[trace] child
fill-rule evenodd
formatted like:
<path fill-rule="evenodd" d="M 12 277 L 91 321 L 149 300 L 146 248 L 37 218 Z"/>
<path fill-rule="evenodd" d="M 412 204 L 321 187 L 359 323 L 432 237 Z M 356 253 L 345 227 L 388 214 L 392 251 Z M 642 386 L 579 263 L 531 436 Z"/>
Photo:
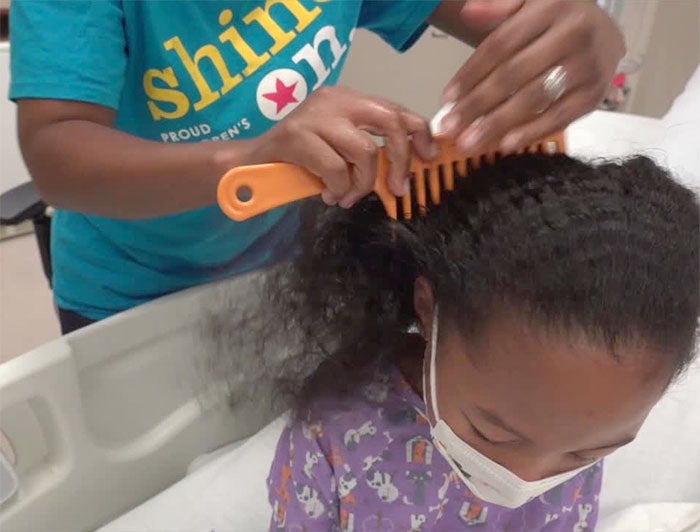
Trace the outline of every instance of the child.
<path fill-rule="evenodd" d="M 281 436 L 269 478 L 269 499 L 273 509 L 272 530 L 460 530 L 474 525 L 489 530 L 592 530 L 596 525 L 604 456 L 634 439 L 651 408 L 692 357 L 699 307 L 698 206 L 696 197 L 643 157 L 593 166 L 561 155 L 509 157 L 460 180 L 427 217 L 401 222 L 389 220 L 377 200 L 368 198 L 349 211 L 331 208 L 306 216 L 302 255 L 272 281 L 275 298 L 267 316 L 280 330 L 297 332 L 300 342 L 278 372 L 298 395 L 294 417 Z"/>

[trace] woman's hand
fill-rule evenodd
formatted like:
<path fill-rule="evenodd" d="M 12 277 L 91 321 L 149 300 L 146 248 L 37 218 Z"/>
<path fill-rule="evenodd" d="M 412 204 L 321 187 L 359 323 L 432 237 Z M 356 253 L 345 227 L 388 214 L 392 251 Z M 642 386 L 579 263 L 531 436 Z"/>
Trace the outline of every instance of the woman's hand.
<path fill-rule="evenodd" d="M 369 134 L 384 137 L 387 157 L 389 162 L 389 186 L 393 193 L 401 197 L 409 191 L 408 172 L 413 147 L 419 156 L 427 160 L 435 156 L 435 150 L 426 120 L 421 117 L 385 100 L 364 95 L 343 87 L 320 88 L 312 94 L 297 108 L 279 123 L 259 138 L 254 159 L 260 162 L 288 162 L 302 166 L 321 177 L 327 187 L 321 195 L 325 202 L 347 208 L 373 190 L 377 166 L 378 147 Z"/>
<path fill-rule="evenodd" d="M 459 148 L 466 153 L 475 153 L 491 147 L 510 152 L 565 127 L 572 121 L 595 108 L 605 95 L 618 64 L 625 52 L 624 38 L 611 18 L 592 1 L 574 0 L 528 0 L 509 2 L 509 13 L 499 25 L 501 15 L 495 11 L 499 1 L 468 0 L 461 12 L 462 21 L 469 27 L 478 26 L 487 20 L 496 27 L 485 39 L 448 84 L 444 92 L 444 100 L 456 104 L 442 121 L 442 130 L 456 141 Z M 549 90 L 545 89 L 545 79 L 551 73 Z M 554 78 L 563 73 L 563 84 Z M 493 16 L 489 17 L 489 8 L 494 10 Z"/>

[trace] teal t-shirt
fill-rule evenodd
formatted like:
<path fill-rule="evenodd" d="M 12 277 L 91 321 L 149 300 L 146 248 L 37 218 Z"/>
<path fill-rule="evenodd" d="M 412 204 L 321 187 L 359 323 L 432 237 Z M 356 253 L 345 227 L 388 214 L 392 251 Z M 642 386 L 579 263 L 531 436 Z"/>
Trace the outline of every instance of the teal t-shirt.
<path fill-rule="evenodd" d="M 129 0 L 13 0 L 11 8 L 11 99 L 32 98 L 67 99 L 99 104 L 116 110 L 116 128 L 139 137 L 173 143 L 243 139 L 262 134 L 302 102 L 314 89 L 336 83 L 357 26 L 372 30 L 400 51 L 415 42 L 438 1 L 285 0 L 249 1 L 193 0 L 167 1 Z M 242 223 L 232 222 L 214 206 L 166 217 L 133 222 L 58 210 L 52 224 L 53 284 L 57 305 L 96 320 L 168 293 L 259 267 L 289 254 L 298 225 L 295 207 L 282 208 Z"/>

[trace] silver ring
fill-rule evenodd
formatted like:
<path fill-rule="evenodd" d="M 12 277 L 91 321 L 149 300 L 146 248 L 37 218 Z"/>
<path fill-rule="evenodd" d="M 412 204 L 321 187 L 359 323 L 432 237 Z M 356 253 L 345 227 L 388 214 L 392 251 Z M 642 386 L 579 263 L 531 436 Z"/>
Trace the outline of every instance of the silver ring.
<path fill-rule="evenodd" d="M 567 91 L 567 73 L 563 66 L 557 65 L 549 70 L 545 75 L 543 79 L 543 88 L 546 95 L 552 103 L 556 101 Z"/>

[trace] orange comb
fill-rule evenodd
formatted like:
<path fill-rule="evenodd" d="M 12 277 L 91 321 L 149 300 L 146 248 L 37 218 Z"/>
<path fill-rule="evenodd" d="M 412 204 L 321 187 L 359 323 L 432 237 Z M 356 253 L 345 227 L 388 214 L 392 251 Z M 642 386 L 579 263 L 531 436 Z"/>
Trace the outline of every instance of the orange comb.
<path fill-rule="evenodd" d="M 237 221 L 243 221 L 283 205 L 320 194 L 325 187 L 321 179 L 302 167 L 287 163 L 271 163 L 233 168 L 224 175 L 219 184 L 217 193 L 219 205 L 226 215 Z M 410 219 L 416 214 L 425 215 L 428 206 L 440 205 L 442 190 L 453 191 L 455 179 L 465 177 L 484 163 L 492 163 L 503 155 L 498 150 L 467 158 L 459 156 L 452 141 L 438 138 L 438 156 L 429 164 L 414 155 L 411 164 L 411 191 L 403 197 L 396 197 L 390 192 L 387 181 L 389 167 L 385 151 L 380 147 L 374 191 L 381 201 L 389 217 L 396 219 Z M 516 153 L 565 153 L 564 133 L 560 131 Z"/>

